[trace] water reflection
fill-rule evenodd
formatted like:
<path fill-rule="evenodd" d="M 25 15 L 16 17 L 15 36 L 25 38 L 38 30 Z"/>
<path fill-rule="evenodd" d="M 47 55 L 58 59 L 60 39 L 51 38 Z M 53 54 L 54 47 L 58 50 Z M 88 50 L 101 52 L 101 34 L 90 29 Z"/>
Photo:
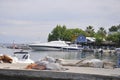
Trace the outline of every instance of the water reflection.
<path fill-rule="evenodd" d="M 43 58 L 46 56 L 50 56 L 56 58 L 69 59 L 78 60 L 86 58 L 89 59 L 95 58 L 94 55 L 94 53 L 92 52 L 83 52 L 77 51 L 79 52 L 75 51 L 74 52 L 72 51 L 67 51 L 69 52 L 65 51 L 35 51 L 33 52 L 32 50 L 31 54 L 32 56 L 30 57 L 34 58 L 35 56 L 36 59 L 40 58 L 38 59 Z M 33 54 L 34 54 L 34 55 L 33 56 Z"/>
<path fill-rule="evenodd" d="M 109 61 L 114 62 L 116 63 L 117 61 L 117 55 L 114 54 L 116 53 L 101 53 L 98 52 L 94 53 L 95 58 L 98 59 Z"/>
<path fill-rule="evenodd" d="M 84 52 L 81 53 L 81 58 L 86 58 L 86 53 Z"/>

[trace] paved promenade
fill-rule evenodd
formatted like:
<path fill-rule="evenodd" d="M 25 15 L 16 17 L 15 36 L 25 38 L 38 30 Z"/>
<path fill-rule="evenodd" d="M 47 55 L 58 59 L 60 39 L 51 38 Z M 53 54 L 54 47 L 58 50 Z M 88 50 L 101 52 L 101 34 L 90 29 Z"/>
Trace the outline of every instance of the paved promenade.
<path fill-rule="evenodd" d="M 64 79 L 79 80 L 120 80 L 120 68 L 110 69 L 97 68 L 83 67 L 74 67 L 66 66 L 64 67 L 69 69 L 65 71 L 61 71 L 45 70 L 26 70 L 25 67 L 29 64 L 15 64 L 1 63 L 0 66 L 0 74 L 10 76 L 18 76 L 23 75 L 27 76 L 42 77 L 53 78 Z M 12 74 L 9 74 L 10 73 Z"/>

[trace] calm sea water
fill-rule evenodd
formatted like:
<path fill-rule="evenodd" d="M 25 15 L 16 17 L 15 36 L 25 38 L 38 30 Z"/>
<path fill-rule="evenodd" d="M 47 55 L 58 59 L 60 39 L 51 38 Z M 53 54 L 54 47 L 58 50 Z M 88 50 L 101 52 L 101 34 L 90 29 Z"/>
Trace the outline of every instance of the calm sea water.
<path fill-rule="evenodd" d="M 35 61 L 36 61 L 45 57 L 46 56 L 50 56 L 54 58 L 70 59 L 77 60 L 88 57 L 93 57 L 91 56 L 95 53 L 91 52 L 93 53 L 88 52 L 84 52 L 70 51 L 69 52 L 63 51 L 39 51 L 27 50 L 23 50 L 29 52 L 31 56 L 29 57 L 32 59 Z M 19 51 L 21 50 L 19 49 L 12 49 L 4 48 L 0 48 L 0 54 L 14 55 L 13 54 L 14 52 Z"/>
<path fill-rule="evenodd" d="M 92 52 L 84 52 L 70 51 L 69 52 L 65 51 L 38 51 L 26 50 L 24 51 L 28 51 L 30 54 L 31 55 L 30 58 L 34 60 L 35 61 L 36 61 L 45 57 L 45 56 L 49 56 L 55 58 L 69 59 L 72 60 L 79 60 L 84 58 L 88 59 L 92 59 L 95 58 L 103 60 L 107 60 L 115 62 L 116 58 L 116 56 L 112 55 L 112 56 L 108 54 L 103 54 L 101 57 L 101 54 Z M 12 49 L 4 48 L 0 48 L 0 54 L 1 54 L 13 55 L 14 52 L 19 51 L 21 50 L 19 49 Z"/>

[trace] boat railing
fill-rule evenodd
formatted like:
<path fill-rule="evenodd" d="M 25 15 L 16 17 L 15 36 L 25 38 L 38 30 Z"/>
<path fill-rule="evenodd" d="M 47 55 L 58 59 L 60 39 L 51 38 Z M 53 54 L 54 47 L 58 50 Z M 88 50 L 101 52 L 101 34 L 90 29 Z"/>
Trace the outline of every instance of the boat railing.
<path fill-rule="evenodd" d="M 14 54 L 28 54 L 28 52 L 14 52 Z"/>

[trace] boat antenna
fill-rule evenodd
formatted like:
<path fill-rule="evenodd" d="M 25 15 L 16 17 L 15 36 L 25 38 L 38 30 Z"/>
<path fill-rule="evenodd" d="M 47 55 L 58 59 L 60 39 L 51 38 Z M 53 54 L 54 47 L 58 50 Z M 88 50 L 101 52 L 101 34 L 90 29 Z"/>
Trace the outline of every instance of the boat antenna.
<path fill-rule="evenodd" d="M 15 49 L 16 45 L 15 46 L 15 41 L 13 39 L 13 44 L 12 48 Z"/>

